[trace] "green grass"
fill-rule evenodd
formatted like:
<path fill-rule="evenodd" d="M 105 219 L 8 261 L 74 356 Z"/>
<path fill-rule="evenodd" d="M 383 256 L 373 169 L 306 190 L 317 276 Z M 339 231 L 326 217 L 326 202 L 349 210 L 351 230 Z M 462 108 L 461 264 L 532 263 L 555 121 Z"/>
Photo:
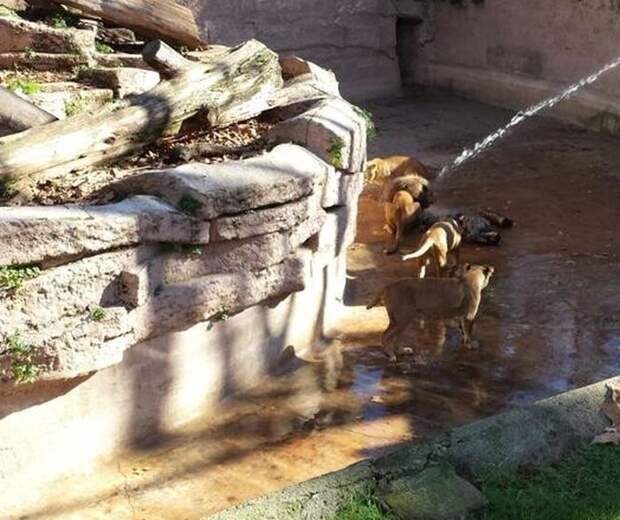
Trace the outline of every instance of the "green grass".
<path fill-rule="evenodd" d="M 338 513 L 334 516 L 332 520 L 397 520 L 395 516 L 384 512 L 377 502 L 371 498 L 365 497 L 352 497 Z"/>
<path fill-rule="evenodd" d="M 14 92 L 20 89 L 24 94 L 29 95 L 35 94 L 41 92 L 41 85 L 38 83 L 33 81 L 15 78 L 10 78 L 6 83 L 6 88 Z"/>
<path fill-rule="evenodd" d="M 620 446 L 606 445 L 593 445 L 581 449 L 574 455 L 557 464 L 534 471 L 507 478 L 492 477 L 482 482 L 481 490 L 490 502 L 489 509 L 473 518 L 491 520 L 620 520 Z"/>

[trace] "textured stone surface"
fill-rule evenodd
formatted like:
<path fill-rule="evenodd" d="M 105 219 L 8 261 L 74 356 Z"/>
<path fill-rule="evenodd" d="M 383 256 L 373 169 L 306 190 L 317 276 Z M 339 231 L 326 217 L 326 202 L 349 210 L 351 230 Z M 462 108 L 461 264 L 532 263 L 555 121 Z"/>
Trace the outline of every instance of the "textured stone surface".
<path fill-rule="evenodd" d="M 72 82 L 61 82 L 57 83 L 49 83 L 41 85 L 41 91 L 30 95 L 19 94 L 34 104 L 61 119 L 84 112 L 93 111 L 97 110 L 109 103 L 113 100 L 113 91 L 109 89 L 94 88 L 88 87 Z"/>
<path fill-rule="evenodd" d="M 482 3 L 467 9 L 456 9 L 448 2 L 429 2 L 424 23 L 416 30 L 413 25 L 403 39 L 400 55 L 402 67 L 411 70 L 410 78 L 405 77 L 405 85 L 423 85 L 450 90 L 460 95 L 487 103 L 519 110 L 556 95 L 570 85 L 588 76 L 618 55 L 616 34 L 620 33 L 620 12 L 612 3 L 600 0 L 585 3 L 550 0 L 536 8 L 536 16 L 528 9 L 511 0 Z M 604 113 L 620 117 L 617 73 L 610 72 L 552 110 L 545 111 L 544 116 L 549 116 L 601 131 L 610 131 L 598 120 Z M 620 129 L 612 129 L 611 133 L 620 134 Z"/>
<path fill-rule="evenodd" d="M 326 307 L 333 316 L 333 296 L 344 281 L 344 268 L 337 280 L 321 275 L 328 270 L 319 269 L 311 280 L 306 278 L 307 288 L 276 302 L 254 306 L 226 320 L 199 323 L 184 332 L 166 334 L 136 345 L 122 354 L 122 362 L 84 378 L 41 383 L 33 386 L 0 385 L 0 436 L 2 443 L 0 466 L 1 503 L 4 517 L 36 516 L 35 510 L 47 515 L 52 508 L 73 501 L 73 497 L 51 493 L 53 505 L 44 498 L 55 482 L 91 469 L 91 464 L 102 457 L 109 458 L 130 446 L 143 446 L 141 439 L 188 433 L 183 424 L 221 412 L 221 401 L 237 393 L 249 390 L 270 374 L 286 345 L 304 346 L 312 343 L 317 329 L 311 325 L 323 322 L 319 309 Z M 105 351 L 111 356 L 122 347 L 123 336 L 105 343 Z M 117 514 L 108 512 L 103 516 L 124 517 L 127 509 Z M 191 457 L 188 462 L 193 468 L 197 460 Z M 83 517 L 81 504 L 75 514 Z M 345 264 L 343 257 L 331 263 Z M 200 507 L 192 510 L 200 517 Z M 352 483 L 358 479 L 352 474 Z"/>
<path fill-rule="evenodd" d="M 302 145 L 333 166 L 351 172 L 365 171 L 366 155 L 366 126 L 364 121 L 351 104 L 339 98 L 331 98 L 317 102 L 307 111 L 297 116 L 280 123 L 270 130 L 268 137 L 269 141 L 275 143 L 293 142 Z"/>
<path fill-rule="evenodd" d="M 342 206 L 356 201 L 364 186 L 364 173 L 358 173 L 350 174 L 336 170 L 328 176 L 323 195 L 322 204 L 324 208 L 331 208 L 337 206 Z"/>
<path fill-rule="evenodd" d="M 396 12 L 391 2 L 380 0 L 351 0 L 335 2 L 331 0 L 320 0 L 298 3 L 281 1 L 274 3 L 261 0 L 213 0 L 206 6 L 203 0 L 181 0 L 184 4 L 192 8 L 204 36 L 208 34 L 209 42 L 232 45 L 254 37 L 283 54 L 293 53 L 334 71 L 341 82 L 344 97 L 358 99 L 395 94 L 400 88 L 399 68 L 396 56 Z"/>
<path fill-rule="evenodd" d="M 232 161 L 211 165 L 194 163 L 169 170 L 157 170 L 130 177 L 116 188 L 122 192 L 149 194 L 157 194 L 175 206 L 187 206 L 188 201 L 194 215 L 208 220 L 224 215 L 233 215 L 267 206 L 293 201 L 309 195 L 319 186 L 323 185 L 331 168 L 302 147 L 291 145 L 282 145 L 265 154 L 245 161 Z"/>
<path fill-rule="evenodd" d="M 200 223 L 153 197 L 139 196 L 115 204 L 82 208 L 65 206 L 51 207 L 22 207 L 4 208 L 0 214 L 0 266 L 26 264 L 108 250 L 117 247 L 149 242 L 208 243 L 209 233 L 208 223 Z"/>
<path fill-rule="evenodd" d="M 404 477 L 389 483 L 385 488 L 380 490 L 379 497 L 399 518 L 410 520 L 453 520 L 457 518 L 465 518 L 468 514 L 485 506 L 487 501 L 476 488 L 468 482 L 457 475 L 452 467 L 446 466 L 429 468 L 414 476 Z"/>
<path fill-rule="evenodd" d="M 129 95 L 134 95 L 143 93 L 149 90 L 158 84 L 160 80 L 159 73 L 138 68 L 124 67 L 118 68 L 95 68 L 81 70 L 78 78 L 88 80 L 101 87 L 112 89 L 118 98 L 123 98 Z"/>
<path fill-rule="evenodd" d="M 314 218 L 322 213 L 320 199 L 315 194 L 299 200 L 269 208 L 253 210 L 236 216 L 218 218 L 211 223 L 211 241 L 240 239 L 272 232 L 291 229 L 307 219 Z"/>
<path fill-rule="evenodd" d="M 212 318 L 226 319 L 230 316 L 267 299 L 280 297 L 304 288 L 304 263 L 294 258 L 258 272 L 247 271 L 228 274 L 216 274 L 194 279 L 181 283 L 163 287 L 160 292 L 143 306 L 134 311 L 136 337 L 141 340 L 160 335 L 166 332 L 182 330 L 196 323 Z"/>
<path fill-rule="evenodd" d="M 18 52 L 30 49 L 34 51 L 81 54 L 95 53 L 95 34 L 91 31 L 78 30 L 70 28 L 66 29 L 55 29 L 43 24 L 31 22 L 15 17 L 0 17 L 0 52 Z"/>

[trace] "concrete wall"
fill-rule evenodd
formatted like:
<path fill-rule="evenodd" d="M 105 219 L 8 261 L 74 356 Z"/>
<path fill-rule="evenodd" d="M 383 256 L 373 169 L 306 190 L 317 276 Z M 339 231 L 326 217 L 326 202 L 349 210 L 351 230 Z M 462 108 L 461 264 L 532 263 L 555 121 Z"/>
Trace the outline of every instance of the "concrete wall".
<path fill-rule="evenodd" d="M 367 98 L 395 93 L 400 87 L 399 69 L 395 51 L 396 45 L 395 33 L 396 23 L 395 11 L 391 2 L 384 0 L 296 0 L 183 0 L 179 2 L 193 8 L 204 35 L 208 35 L 208 42 L 228 45 L 252 38 L 258 39 L 274 50 L 283 53 L 293 53 L 316 62 L 325 67 L 333 69 L 341 83 L 344 96 L 353 99 Z"/>
<path fill-rule="evenodd" d="M 620 33 L 620 3 L 610 0 L 487 0 L 480 4 L 465 0 L 461 7 L 448 2 L 428 2 L 423 24 L 409 27 L 415 37 L 402 37 L 400 53 L 404 68 L 412 71 L 406 82 L 449 88 L 466 96 L 494 104 L 518 109 L 558 92 L 562 88 L 593 72 L 606 63 L 620 56 L 618 37 Z M 551 115 L 591 127 L 620 133 L 620 87 L 620 70 L 616 69 L 585 90 L 572 101 L 561 104 Z"/>
<path fill-rule="evenodd" d="M 110 456 L 129 447 L 139 448 L 148 445 L 150 439 L 174 435 L 175 429 L 194 419 L 216 413 L 221 400 L 234 393 L 244 391 L 256 384 L 272 369 L 284 347 L 293 344 L 303 357 L 303 348 L 312 348 L 314 338 L 328 332 L 340 309 L 345 280 L 346 263 L 344 254 L 330 259 L 329 251 L 317 252 L 304 250 L 306 290 L 291 295 L 277 304 L 255 306 L 208 330 L 204 322 L 182 332 L 165 335 L 135 346 L 125 353 L 122 363 L 83 378 L 37 384 L 26 392 L 21 388 L 3 388 L 0 397 L 0 507 L 2 518 L 16 518 L 37 505 L 39 494 L 47 482 L 75 472 L 88 472 L 92 464 L 103 456 Z M 355 211 L 341 215 L 352 219 L 350 229 L 355 229 Z"/>

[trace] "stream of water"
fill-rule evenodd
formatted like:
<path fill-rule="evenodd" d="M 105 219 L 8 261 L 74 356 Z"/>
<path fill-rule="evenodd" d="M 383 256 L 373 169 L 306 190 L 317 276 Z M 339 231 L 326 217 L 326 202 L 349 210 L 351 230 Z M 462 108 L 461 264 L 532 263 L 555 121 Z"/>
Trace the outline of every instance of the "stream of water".
<path fill-rule="evenodd" d="M 620 56 L 613 61 L 606 64 L 602 68 L 590 75 L 571 85 L 558 95 L 544 100 L 524 110 L 519 112 L 505 125 L 475 144 L 473 148 L 467 148 L 450 164 L 443 167 L 437 178 L 439 180 L 465 162 L 477 156 L 490 147 L 497 141 L 506 135 L 511 129 L 544 109 L 552 107 L 558 103 L 570 97 L 586 85 L 594 83 L 604 74 L 620 65 Z"/>

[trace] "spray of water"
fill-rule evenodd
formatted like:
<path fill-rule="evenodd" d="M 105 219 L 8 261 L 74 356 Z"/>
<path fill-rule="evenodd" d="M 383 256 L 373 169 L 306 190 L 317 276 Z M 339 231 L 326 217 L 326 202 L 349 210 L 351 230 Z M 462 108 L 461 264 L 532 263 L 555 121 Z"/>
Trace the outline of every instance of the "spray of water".
<path fill-rule="evenodd" d="M 505 136 L 509 130 L 525 120 L 546 108 L 552 107 L 558 103 L 568 98 L 585 86 L 593 83 L 599 79 L 602 75 L 620 65 L 620 56 L 617 59 L 607 64 L 599 70 L 575 83 L 556 96 L 549 98 L 538 103 L 523 111 L 518 112 L 505 126 L 497 130 L 481 141 L 477 142 L 473 148 L 464 150 L 453 162 L 442 169 L 438 176 L 438 180 L 465 162 L 477 156 L 490 147 L 498 140 Z"/>

